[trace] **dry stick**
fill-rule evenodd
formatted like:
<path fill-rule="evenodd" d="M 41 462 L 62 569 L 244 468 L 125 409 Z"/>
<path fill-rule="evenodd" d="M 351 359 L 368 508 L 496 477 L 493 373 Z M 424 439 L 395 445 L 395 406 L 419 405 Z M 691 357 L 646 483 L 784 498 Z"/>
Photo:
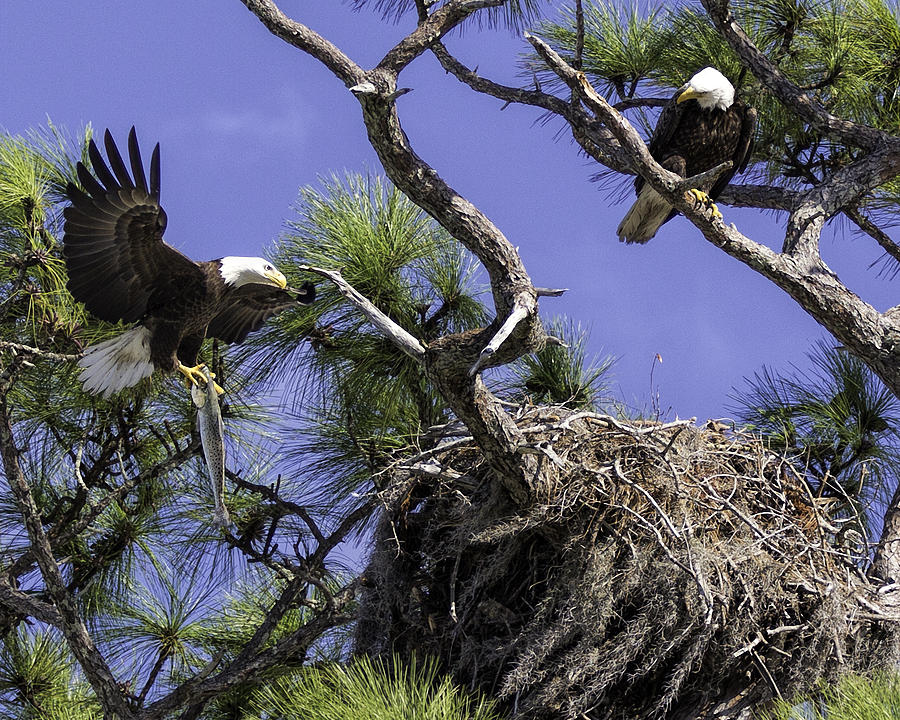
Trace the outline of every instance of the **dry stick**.
<path fill-rule="evenodd" d="M 469 370 L 469 377 L 473 376 L 489 362 L 491 358 L 497 351 L 502 344 L 512 333 L 518 324 L 529 316 L 531 311 L 521 303 L 518 297 L 514 303 L 513 309 L 494 336 L 487 345 L 481 352 L 478 358 Z"/>
<path fill-rule="evenodd" d="M 451 618 L 456 625 L 459 622 L 456 611 L 456 587 L 457 577 L 461 559 L 462 549 L 457 554 L 450 580 L 450 609 L 449 613 Z"/>
<path fill-rule="evenodd" d="M 318 274 L 327 278 L 337 287 L 338 291 L 368 317 L 371 322 L 399 348 L 408 355 L 419 362 L 423 361 L 426 349 L 419 340 L 391 319 L 348 283 L 342 276 L 339 270 L 330 270 L 307 265 L 300 265 L 298 269 Z"/>
<path fill-rule="evenodd" d="M 0 341 L 0 350 L 7 349 L 12 351 L 45 358 L 50 359 L 64 361 L 75 361 L 83 356 L 80 354 L 65 354 L 46 351 L 41 349 L 18 343 L 6 341 Z"/>

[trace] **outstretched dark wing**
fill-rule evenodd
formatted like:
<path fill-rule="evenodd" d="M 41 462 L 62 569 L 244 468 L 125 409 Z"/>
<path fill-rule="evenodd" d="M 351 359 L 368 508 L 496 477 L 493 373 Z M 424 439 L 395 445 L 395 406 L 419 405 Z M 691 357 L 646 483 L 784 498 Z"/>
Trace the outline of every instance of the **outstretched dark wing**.
<path fill-rule="evenodd" d="M 292 289 L 283 290 L 273 286 L 253 283 L 244 285 L 234 290 L 230 295 L 227 303 L 211 321 L 207 328 L 207 337 L 217 338 L 229 343 L 241 343 L 250 332 L 256 330 L 272 315 L 284 309 L 300 304 L 311 304 L 315 298 L 315 287 L 307 281 L 300 290 Z"/>
<path fill-rule="evenodd" d="M 149 184 L 145 176 L 134 128 L 129 133 L 128 144 L 132 178 L 108 130 L 104 138 L 109 167 L 92 139 L 88 146 L 94 175 L 80 162 L 76 167 L 84 191 L 69 183 L 67 193 L 73 204 L 65 209 L 64 251 L 69 277 L 67 287 L 75 299 L 83 302 L 89 311 L 103 320 L 133 322 L 144 316 L 151 298 L 153 305 L 165 305 L 176 293 L 202 285 L 203 275 L 198 265 L 163 241 L 162 237 L 166 226 L 166 214 L 160 205 L 159 148 L 157 143 L 151 158 Z"/>

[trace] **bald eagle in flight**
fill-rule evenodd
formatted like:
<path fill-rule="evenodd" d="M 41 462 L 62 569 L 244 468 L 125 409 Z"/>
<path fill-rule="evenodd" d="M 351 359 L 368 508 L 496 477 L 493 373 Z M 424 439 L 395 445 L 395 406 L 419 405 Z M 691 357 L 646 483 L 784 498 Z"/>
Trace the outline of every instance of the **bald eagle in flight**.
<path fill-rule="evenodd" d="M 707 171 L 726 161 L 732 161 L 732 167 L 720 175 L 711 188 L 691 190 L 699 201 L 709 204 L 718 213 L 712 202 L 726 186 L 736 172 L 744 172 L 750 158 L 757 116 L 756 110 L 735 99 L 735 90 L 727 78 L 714 68 L 707 67 L 697 73 L 675 93 L 662 110 L 649 143 L 649 152 L 661 166 L 685 178 Z M 618 227 L 617 233 L 620 240 L 629 243 L 647 243 L 663 224 L 678 213 L 638 175 L 635 181 L 635 189 L 638 197 Z"/>
<path fill-rule="evenodd" d="M 128 140 L 130 175 L 108 129 L 104 136 L 108 166 L 92 139 L 88 148 L 94 175 L 80 161 L 76 169 L 83 191 L 70 182 L 66 190 L 72 204 L 64 209 L 64 255 L 68 271 L 68 290 L 95 316 L 109 322 L 137 322 L 134 327 L 109 340 L 88 348 L 79 363 L 84 389 L 107 397 L 137 383 L 157 369 L 167 372 L 178 370 L 194 383 L 206 382 L 196 361 L 205 336 L 239 344 L 273 314 L 299 303 L 308 304 L 314 300 L 314 286 L 307 282 L 299 291 L 287 287 L 286 277 L 264 258 L 226 257 L 206 262 L 194 262 L 162 240 L 167 221 L 160 200 L 159 144 L 153 150 L 147 182 L 135 133 L 132 127 Z"/>

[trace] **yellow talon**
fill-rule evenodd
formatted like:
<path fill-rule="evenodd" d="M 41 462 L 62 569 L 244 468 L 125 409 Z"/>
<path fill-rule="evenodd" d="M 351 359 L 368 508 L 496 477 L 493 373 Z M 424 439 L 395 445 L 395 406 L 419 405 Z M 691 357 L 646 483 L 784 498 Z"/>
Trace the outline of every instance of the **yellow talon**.
<path fill-rule="evenodd" d="M 690 188 L 689 193 L 694 196 L 697 206 L 701 205 L 711 210 L 713 218 L 722 220 L 723 216 L 711 198 L 704 191 L 694 188 Z"/>
<path fill-rule="evenodd" d="M 216 375 L 208 370 L 204 364 L 200 364 L 194 367 L 187 367 L 179 362 L 178 370 L 186 377 L 190 384 L 204 387 L 207 382 L 207 378 L 206 373 L 208 373 L 209 379 L 213 381 Z M 217 394 L 221 395 L 225 392 L 217 383 L 213 382 Z"/>

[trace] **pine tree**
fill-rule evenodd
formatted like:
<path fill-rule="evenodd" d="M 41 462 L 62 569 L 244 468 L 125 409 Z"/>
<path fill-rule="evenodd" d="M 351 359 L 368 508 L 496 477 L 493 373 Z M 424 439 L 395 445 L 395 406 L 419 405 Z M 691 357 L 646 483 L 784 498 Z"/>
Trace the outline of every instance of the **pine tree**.
<path fill-rule="evenodd" d="M 358 704 L 371 689 L 422 700 L 421 716 L 454 717 L 494 711 L 444 680 L 445 671 L 499 697 L 502 710 L 537 717 L 746 717 L 751 704 L 777 696 L 780 684 L 807 689 L 815 677 L 900 657 L 894 618 L 900 565 L 890 549 L 900 535 L 900 492 L 893 491 L 873 560 L 848 543 L 808 490 L 858 500 L 850 491 L 894 425 L 893 399 L 872 384 L 872 372 L 895 397 L 900 391 L 897 313 L 879 313 L 843 286 L 822 261 L 817 244 L 824 223 L 842 214 L 898 261 L 900 252 L 884 229 L 899 201 L 898 23 L 889 0 L 734 2 L 712 0 L 644 14 L 584 1 L 537 25 L 545 5 L 530 0 L 358 1 L 409 27 L 409 34 L 368 70 L 266 0 L 243 1 L 273 33 L 324 64 L 359 100 L 369 137 L 390 181 L 347 175 L 301 193 L 296 215 L 273 253 L 293 282 L 311 272 L 324 277 L 320 304 L 285 312 L 242 351 L 206 346 L 202 355 L 226 382 L 231 529 L 215 530 L 191 404 L 181 384 L 160 378 L 106 401 L 81 392 L 73 362 L 84 347 L 118 330 L 91 318 L 67 295 L 59 232 L 64 189 L 90 130 L 73 142 L 57 130 L 0 140 L 0 448 L 3 458 L 0 697 L 9 718 L 291 717 L 328 710 L 337 690 Z M 683 423 L 630 423 L 597 407 L 606 363 L 585 369 L 576 333 L 541 319 L 539 302 L 562 291 L 534 287 L 520 256 L 500 230 L 417 154 L 397 111 L 401 72 L 428 51 L 473 91 L 535 107 L 565 122 L 579 146 L 610 172 L 641 175 L 712 242 L 789 293 L 854 355 L 827 355 L 820 366 L 828 397 L 811 397 L 807 380 L 759 376 L 753 410 L 769 444 Z M 712 61 L 761 112 L 752 184 L 730 186 L 721 202 L 789 213 L 780 254 L 703 213 L 639 150 L 664 95 Z M 536 26 L 525 68 L 537 87 L 507 87 L 461 65 L 442 40 L 466 21 L 513 29 Z M 365 574 L 354 573 L 340 560 L 341 545 L 372 525 L 380 543 Z M 388 644 L 433 648 L 420 675 L 411 652 L 396 658 Z M 279 410 L 269 400 L 274 387 L 287 387 L 293 399 Z M 809 463 L 810 476 L 797 478 L 797 458 Z M 381 657 L 345 662 L 351 650 Z"/>

